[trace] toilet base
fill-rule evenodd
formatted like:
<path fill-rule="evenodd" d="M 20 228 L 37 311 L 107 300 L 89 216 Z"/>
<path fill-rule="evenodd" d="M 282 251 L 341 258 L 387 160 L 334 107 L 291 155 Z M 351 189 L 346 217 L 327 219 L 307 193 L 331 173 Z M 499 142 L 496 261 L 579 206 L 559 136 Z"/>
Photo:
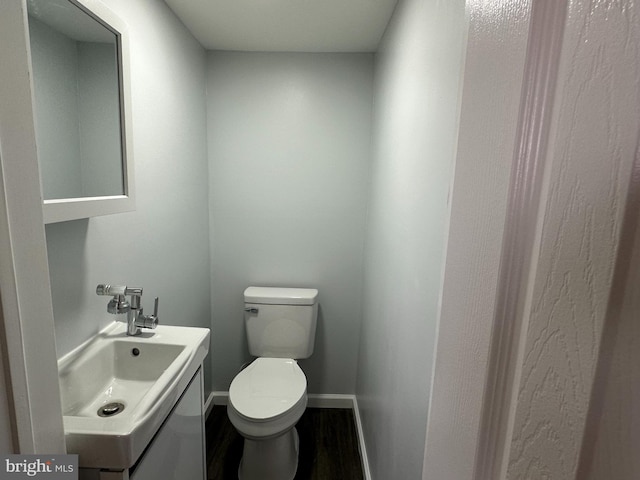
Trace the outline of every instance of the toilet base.
<path fill-rule="evenodd" d="M 299 446 L 299 439 L 297 431 L 295 427 L 282 434 L 281 436 L 258 441 L 244 438 L 243 454 L 238 471 L 238 480 L 293 480 L 297 470 Z"/>

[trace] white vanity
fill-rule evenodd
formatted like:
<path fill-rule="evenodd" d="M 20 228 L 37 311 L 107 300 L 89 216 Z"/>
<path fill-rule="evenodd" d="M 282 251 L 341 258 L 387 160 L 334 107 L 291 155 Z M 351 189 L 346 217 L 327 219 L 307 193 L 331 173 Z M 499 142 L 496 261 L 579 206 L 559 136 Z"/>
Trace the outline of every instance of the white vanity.
<path fill-rule="evenodd" d="M 187 479 L 206 479 L 206 463 L 205 438 L 203 420 L 203 403 L 202 369 L 199 369 L 187 389 L 170 415 L 133 471 L 130 476 L 130 480 Z"/>
<path fill-rule="evenodd" d="M 205 479 L 205 451 L 202 364 L 208 352 L 210 329 L 159 325 L 154 331 L 146 331 L 136 336 L 127 336 L 127 324 L 114 322 L 93 338 L 59 360 L 59 369 L 65 436 L 68 453 L 79 454 L 80 479 L 167 479 Z"/>

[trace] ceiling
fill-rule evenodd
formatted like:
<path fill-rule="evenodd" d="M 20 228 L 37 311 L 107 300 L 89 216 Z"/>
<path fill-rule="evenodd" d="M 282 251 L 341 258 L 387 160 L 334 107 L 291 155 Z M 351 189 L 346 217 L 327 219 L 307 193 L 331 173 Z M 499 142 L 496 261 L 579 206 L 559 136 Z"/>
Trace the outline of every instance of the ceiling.
<path fill-rule="evenodd" d="M 206 49 L 217 50 L 310 52 L 375 52 L 397 0 L 164 0 Z"/>

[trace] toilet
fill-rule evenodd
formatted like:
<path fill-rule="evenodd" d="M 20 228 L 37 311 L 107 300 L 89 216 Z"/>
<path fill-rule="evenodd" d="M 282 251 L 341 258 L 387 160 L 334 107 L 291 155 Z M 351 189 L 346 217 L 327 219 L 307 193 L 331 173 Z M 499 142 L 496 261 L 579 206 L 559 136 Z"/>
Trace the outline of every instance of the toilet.
<path fill-rule="evenodd" d="M 244 292 L 244 318 L 249 351 L 256 359 L 236 375 L 229 388 L 228 416 L 231 422 L 244 439 L 243 455 L 238 472 L 239 480 L 292 480 L 296 473 L 298 463 L 299 441 L 295 426 L 306 409 L 307 402 L 306 377 L 296 360 L 310 357 L 313 353 L 317 320 L 317 301 L 318 291 L 314 289 L 260 287 L 250 286 Z"/>

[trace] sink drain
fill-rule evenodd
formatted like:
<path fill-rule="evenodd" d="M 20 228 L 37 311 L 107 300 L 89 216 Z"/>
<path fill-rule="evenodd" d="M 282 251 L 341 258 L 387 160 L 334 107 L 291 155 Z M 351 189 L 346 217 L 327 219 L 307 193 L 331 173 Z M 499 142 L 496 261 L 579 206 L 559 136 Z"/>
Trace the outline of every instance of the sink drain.
<path fill-rule="evenodd" d="M 101 417 L 110 417 L 118 414 L 122 412 L 125 408 L 124 404 L 117 402 L 113 402 L 103 406 L 99 408 L 97 414 Z"/>

